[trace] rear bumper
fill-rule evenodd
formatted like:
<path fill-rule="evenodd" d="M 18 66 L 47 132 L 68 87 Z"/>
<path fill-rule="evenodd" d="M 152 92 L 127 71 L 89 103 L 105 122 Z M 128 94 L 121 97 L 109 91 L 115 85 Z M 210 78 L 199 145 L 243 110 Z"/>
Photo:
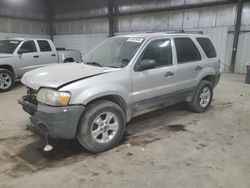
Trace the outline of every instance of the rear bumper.
<path fill-rule="evenodd" d="M 38 103 L 38 105 L 35 105 L 26 101 L 23 99 L 19 100 L 18 99 L 18 103 L 22 105 L 24 111 L 30 114 L 31 115 L 30 119 L 32 123 L 34 128 L 41 134 L 53 138 L 70 139 L 75 138 L 77 128 L 80 117 L 85 108 L 84 106 L 80 105 L 73 106 L 57 107 L 48 106 L 43 104 Z"/>
<path fill-rule="evenodd" d="M 218 73 L 217 72 L 215 76 L 215 80 L 214 87 L 216 87 L 217 86 L 221 77 L 221 73 L 219 72 Z"/>

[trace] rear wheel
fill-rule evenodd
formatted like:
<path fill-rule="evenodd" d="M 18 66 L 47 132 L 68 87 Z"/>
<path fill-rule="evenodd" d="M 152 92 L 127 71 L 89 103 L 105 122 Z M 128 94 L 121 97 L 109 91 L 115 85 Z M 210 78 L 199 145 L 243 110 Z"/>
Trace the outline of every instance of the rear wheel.
<path fill-rule="evenodd" d="M 70 63 L 74 62 L 74 59 L 70 58 L 68 59 L 67 59 L 63 62 L 66 63 Z"/>
<path fill-rule="evenodd" d="M 212 101 L 213 97 L 213 88 L 212 83 L 206 80 L 202 80 L 199 84 L 197 88 L 193 97 L 192 101 L 188 103 L 188 105 L 192 111 L 197 112 L 195 113 L 200 113 L 206 111 L 209 107 Z"/>
<path fill-rule="evenodd" d="M 14 83 L 14 75 L 8 70 L 4 69 L 0 69 L 0 92 L 4 92 L 8 91 L 13 87 Z"/>
<path fill-rule="evenodd" d="M 125 127 L 125 116 L 123 110 L 116 104 L 112 102 L 108 101 L 100 101 L 91 105 L 87 108 L 80 121 L 77 133 L 77 138 L 80 143 L 88 150 L 96 153 L 105 151 L 110 149 L 116 146 L 121 140 L 124 133 Z"/>

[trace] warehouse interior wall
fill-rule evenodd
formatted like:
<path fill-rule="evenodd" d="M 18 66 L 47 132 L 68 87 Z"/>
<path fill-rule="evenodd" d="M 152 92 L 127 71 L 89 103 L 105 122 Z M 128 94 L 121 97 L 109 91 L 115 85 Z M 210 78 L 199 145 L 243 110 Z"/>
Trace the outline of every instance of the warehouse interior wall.
<path fill-rule="evenodd" d="M 187 30 L 196 31 L 201 31 L 210 36 L 214 43 L 222 62 L 221 71 L 229 72 L 231 60 L 233 43 L 233 34 L 236 21 L 237 4 L 213 6 L 203 8 L 198 8 L 152 13 L 118 16 L 114 17 L 115 35 L 127 33 L 135 33 L 149 31 Z M 92 48 L 88 48 L 96 45 L 105 39 L 108 35 L 108 19 L 100 16 L 107 14 L 106 1 L 98 1 L 94 7 L 95 1 L 92 1 L 92 4 L 87 6 L 86 1 L 75 0 L 73 1 L 59 1 L 57 0 L 55 4 L 55 19 L 54 28 L 56 45 L 65 45 L 66 47 L 79 49 L 84 55 Z M 116 12 L 125 13 L 156 8 L 172 6 L 211 2 L 211 0 L 154 0 L 150 1 L 144 0 L 115 0 Z M 239 39 L 239 49 L 237 52 L 235 73 L 245 73 L 245 64 L 250 61 L 249 53 L 245 52 L 246 48 L 250 49 L 249 45 L 250 25 L 250 3 L 244 3 L 243 7 L 241 23 L 241 31 Z M 89 17 L 95 17 L 92 19 L 84 19 Z M 92 39 L 97 40 L 89 40 L 89 36 Z M 89 8 L 84 9 L 85 6 Z"/>
<path fill-rule="evenodd" d="M 52 35 L 56 46 L 77 49 L 84 55 L 94 47 L 108 37 L 109 33 L 108 6 L 108 0 L 94 0 L 90 1 L 86 0 L 48 0 L 52 2 L 53 17 L 49 16 L 46 0 L 2 0 L 0 3 L 0 39 L 8 37 L 37 37 L 48 38 Z M 197 31 L 201 31 L 210 36 L 214 43 L 222 62 L 221 71 L 229 72 L 233 47 L 234 32 L 236 23 L 237 3 L 223 5 L 211 6 L 200 8 L 193 8 L 163 11 L 158 12 L 154 11 L 151 12 L 146 10 L 151 10 L 179 6 L 216 2 L 220 2 L 223 0 L 124 0 L 114 0 L 114 12 L 119 12 L 120 16 L 114 15 L 114 35 L 152 31 L 184 30 Z M 235 73 L 245 73 L 245 64 L 250 62 L 250 56 L 248 52 L 250 48 L 250 2 L 243 3 L 241 23 L 241 30 L 239 38 L 235 69 Z M 145 11 L 145 13 L 133 14 L 139 11 Z M 52 23 L 53 28 L 51 29 L 51 25 L 50 19 L 54 19 Z"/>
<path fill-rule="evenodd" d="M 8 37 L 18 37 L 33 38 L 31 37 L 48 38 L 49 36 L 49 27 L 47 13 L 47 8 L 43 0 L 1 0 L 0 3 L 0 39 L 4 39 Z"/>

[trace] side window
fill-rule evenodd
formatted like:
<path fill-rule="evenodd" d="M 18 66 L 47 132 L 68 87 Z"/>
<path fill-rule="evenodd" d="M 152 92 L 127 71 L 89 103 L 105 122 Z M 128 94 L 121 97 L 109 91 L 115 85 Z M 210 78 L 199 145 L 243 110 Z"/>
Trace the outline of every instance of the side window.
<path fill-rule="evenodd" d="M 176 38 L 174 39 L 176 48 L 178 63 L 181 64 L 190 62 L 197 61 L 201 60 L 201 56 L 199 51 L 195 44 L 194 43 L 190 38 Z"/>
<path fill-rule="evenodd" d="M 211 41 L 209 40 L 211 39 L 205 38 L 197 38 L 198 43 L 200 44 L 205 53 L 208 58 L 213 58 L 217 56 L 216 53 L 215 49 Z"/>
<path fill-rule="evenodd" d="M 37 41 L 41 52 L 48 52 L 52 51 L 50 44 L 49 45 L 48 41 L 43 40 L 39 40 Z"/>
<path fill-rule="evenodd" d="M 172 50 L 171 43 L 170 39 L 159 39 L 150 43 L 146 48 L 143 55 L 141 60 L 148 59 L 152 59 L 156 61 L 156 65 L 157 67 L 166 66 L 172 65 Z"/>
<path fill-rule="evenodd" d="M 36 46 L 34 42 L 35 41 L 28 41 L 24 42 L 19 50 L 19 52 L 24 53 L 32 53 L 37 52 Z"/>

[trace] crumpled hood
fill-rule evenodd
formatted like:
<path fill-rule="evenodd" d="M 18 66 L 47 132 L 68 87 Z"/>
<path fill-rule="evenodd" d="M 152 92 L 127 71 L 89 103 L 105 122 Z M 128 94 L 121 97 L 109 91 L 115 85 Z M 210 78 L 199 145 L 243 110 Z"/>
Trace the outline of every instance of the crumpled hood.
<path fill-rule="evenodd" d="M 15 56 L 14 55 L 14 54 L 0 53 L 0 58 L 7 58 Z"/>
<path fill-rule="evenodd" d="M 22 77 L 21 82 L 28 87 L 37 90 L 41 87 L 57 88 L 68 83 L 69 83 L 82 79 L 87 78 L 108 72 L 113 71 L 118 69 L 103 67 L 97 67 L 89 65 L 83 64 L 72 63 L 68 63 L 66 64 L 56 64 L 37 69 L 28 72 Z"/>

